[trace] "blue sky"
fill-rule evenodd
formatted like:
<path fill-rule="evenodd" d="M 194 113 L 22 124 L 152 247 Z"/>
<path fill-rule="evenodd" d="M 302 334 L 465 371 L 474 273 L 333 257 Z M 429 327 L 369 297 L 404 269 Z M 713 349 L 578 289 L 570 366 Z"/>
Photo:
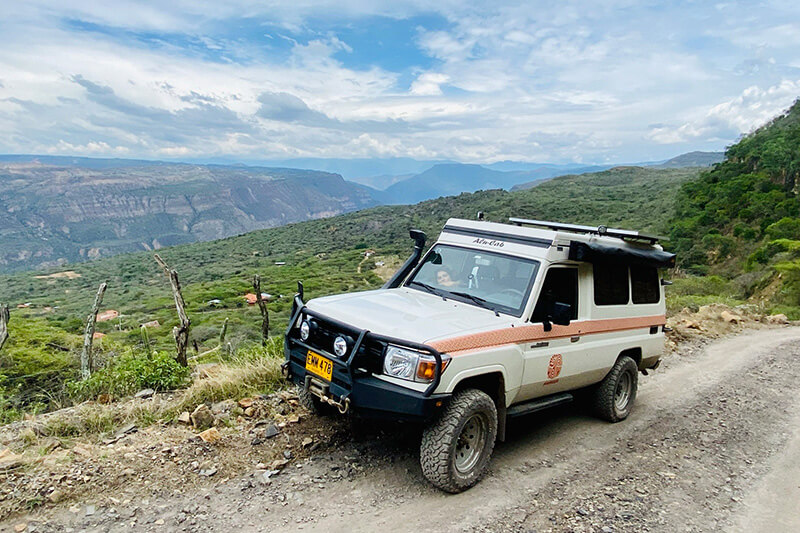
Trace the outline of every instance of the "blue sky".
<path fill-rule="evenodd" d="M 639 2 L 620 0 L 601 2 L 493 2 L 348 0 L 279 2 L 239 0 L 154 2 L 29 0 L 0 8 L 0 152 L 193 160 L 219 158 L 242 161 L 299 158 L 410 158 L 472 162 L 518 161 L 599 163 L 659 160 L 691 150 L 719 150 L 789 106 L 800 94 L 800 9 L 791 1 L 743 2 Z"/>

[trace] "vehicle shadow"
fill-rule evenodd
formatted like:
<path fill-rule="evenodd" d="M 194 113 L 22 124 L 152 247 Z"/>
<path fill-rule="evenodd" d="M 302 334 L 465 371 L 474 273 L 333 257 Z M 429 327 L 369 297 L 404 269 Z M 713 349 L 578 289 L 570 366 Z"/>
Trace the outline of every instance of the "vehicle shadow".
<path fill-rule="evenodd" d="M 565 430 L 578 426 L 604 426 L 608 424 L 593 417 L 582 403 L 578 402 L 534 413 L 509 419 L 507 425 L 505 442 L 496 442 L 493 461 L 505 464 L 509 462 L 513 463 L 515 457 L 521 454 L 529 455 L 538 448 L 548 448 L 552 441 L 560 441 Z M 406 423 L 350 417 L 341 429 L 341 439 L 358 450 L 366 458 L 375 459 L 391 457 L 391 462 L 404 461 L 419 464 L 419 447 L 424 427 L 420 424 Z"/>

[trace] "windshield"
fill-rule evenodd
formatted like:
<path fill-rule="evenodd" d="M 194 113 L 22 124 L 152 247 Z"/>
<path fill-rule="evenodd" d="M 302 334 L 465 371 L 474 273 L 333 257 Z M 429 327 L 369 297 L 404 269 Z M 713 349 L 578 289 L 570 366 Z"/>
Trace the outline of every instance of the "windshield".
<path fill-rule="evenodd" d="M 520 317 L 524 307 L 539 265 L 538 261 L 489 252 L 438 244 L 430 250 L 421 264 L 411 278 L 406 282 L 406 286 L 511 315 Z"/>

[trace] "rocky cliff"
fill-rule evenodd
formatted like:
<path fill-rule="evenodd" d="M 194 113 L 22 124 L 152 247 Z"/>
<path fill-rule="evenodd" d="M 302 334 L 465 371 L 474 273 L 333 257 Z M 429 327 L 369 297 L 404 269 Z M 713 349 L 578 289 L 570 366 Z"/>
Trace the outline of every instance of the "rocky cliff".
<path fill-rule="evenodd" d="M 109 168 L 94 168 L 45 164 L 33 160 L 0 163 L 0 270 L 9 271 L 45 267 L 136 250 L 149 250 L 180 243 L 221 238 L 254 230 L 310 219 L 330 216 L 371 206 L 377 204 L 368 189 L 346 181 L 338 174 L 292 169 L 166 164 L 123 165 Z"/>

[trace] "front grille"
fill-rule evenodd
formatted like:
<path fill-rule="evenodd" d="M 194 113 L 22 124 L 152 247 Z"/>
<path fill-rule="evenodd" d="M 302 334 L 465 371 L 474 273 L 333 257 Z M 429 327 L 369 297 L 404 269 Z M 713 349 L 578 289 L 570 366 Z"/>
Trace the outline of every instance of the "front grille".
<path fill-rule="evenodd" d="M 354 368 L 358 369 L 362 368 L 373 374 L 378 374 L 382 373 L 385 345 L 386 344 L 368 339 L 364 341 L 353 363 Z"/>

